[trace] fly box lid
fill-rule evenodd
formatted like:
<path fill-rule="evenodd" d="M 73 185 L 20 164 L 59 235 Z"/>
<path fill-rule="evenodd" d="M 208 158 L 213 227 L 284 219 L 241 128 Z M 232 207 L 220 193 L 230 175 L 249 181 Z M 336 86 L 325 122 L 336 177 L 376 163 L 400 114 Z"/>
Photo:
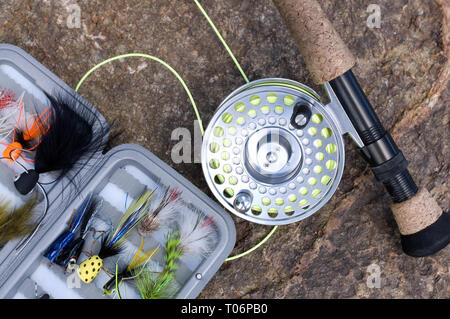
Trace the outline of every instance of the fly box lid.
<path fill-rule="evenodd" d="M 180 204 L 177 208 L 182 216 L 197 214 L 212 224 L 214 239 L 209 253 L 205 255 L 186 254 L 179 259 L 177 270 L 174 274 L 174 298 L 195 298 L 223 263 L 233 248 L 236 240 L 236 230 L 232 219 L 223 209 L 182 176 L 143 147 L 128 144 L 115 147 L 106 154 L 96 153 L 82 165 L 74 167 L 70 172 L 72 178 L 76 178 L 76 185 L 66 176 L 59 177 L 54 174 L 44 174 L 40 177 L 44 181 L 43 186 L 48 198 L 48 209 L 45 216 L 40 216 L 42 223 L 32 238 L 24 244 L 23 239 L 11 240 L 0 251 L 0 298 L 32 298 L 39 297 L 36 291 L 54 298 L 100 298 L 107 297 L 101 287 L 111 278 L 103 271 L 92 284 L 78 283 L 76 277 L 67 274 L 61 267 L 52 264 L 43 256 L 55 240 L 63 233 L 73 221 L 73 212 L 80 208 L 88 196 L 94 196 L 97 204 L 101 202 L 101 208 L 96 216 L 101 224 L 107 227 L 118 224 L 123 216 L 138 198 L 146 191 L 151 190 L 157 199 L 162 188 L 176 188 L 180 196 Z M 24 93 L 24 104 L 48 106 L 48 96 L 64 94 L 76 100 L 78 105 L 92 113 L 96 117 L 95 127 L 108 127 L 105 119 L 97 110 L 51 72 L 24 51 L 12 45 L 0 44 L 0 87 L 7 88 L 17 95 Z M 128 252 L 120 255 L 116 264 L 125 263 L 133 253 L 142 249 L 155 248 L 154 255 L 143 265 L 153 267 L 156 272 L 161 271 L 165 260 L 165 244 L 172 227 L 171 222 L 162 226 L 143 239 L 136 230 L 132 231 L 124 242 Z M 123 298 L 141 298 L 139 291 L 133 281 L 129 279 L 119 287 Z M 88 249 L 96 249 L 101 240 L 94 232 L 87 236 L 82 254 L 85 258 L 89 257 Z M 4 189 L 14 190 L 9 179 L 2 176 L 0 183 Z M 2 163 L 4 170 L 10 172 L 16 169 L 12 163 Z M 45 199 L 40 197 L 40 203 L 35 210 L 38 215 L 43 208 Z M 106 259 L 104 267 L 113 272 L 113 264 Z M 17 196 L 20 203 L 21 197 Z"/>

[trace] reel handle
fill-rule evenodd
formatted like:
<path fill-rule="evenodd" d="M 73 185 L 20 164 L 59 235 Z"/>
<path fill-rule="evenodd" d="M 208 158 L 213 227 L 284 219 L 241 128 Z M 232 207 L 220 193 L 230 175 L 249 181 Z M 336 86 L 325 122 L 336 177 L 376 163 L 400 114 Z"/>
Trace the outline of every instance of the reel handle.
<path fill-rule="evenodd" d="M 430 255 L 445 247 L 450 241 L 450 214 L 444 213 L 434 199 L 426 189 L 418 190 L 407 169 L 407 161 L 391 137 L 384 129 L 351 70 L 355 63 L 355 58 L 335 30 L 316 0 L 273 0 L 296 42 L 315 83 L 320 84 L 329 82 L 365 146 L 359 150 L 370 166 L 377 179 L 383 183 L 394 201 L 391 207 L 400 231 L 403 250 L 406 254 L 417 257 Z"/>
<path fill-rule="evenodd" d="M 316 84 L 322 84 L 336 78 L 350 69 L 355 65 L 355 59 L 353 55 L 336 31 L 328 19 L 317 1 L 313 0 L 273 0 L 298 46 L 302 56 L 313 79 Z"/>

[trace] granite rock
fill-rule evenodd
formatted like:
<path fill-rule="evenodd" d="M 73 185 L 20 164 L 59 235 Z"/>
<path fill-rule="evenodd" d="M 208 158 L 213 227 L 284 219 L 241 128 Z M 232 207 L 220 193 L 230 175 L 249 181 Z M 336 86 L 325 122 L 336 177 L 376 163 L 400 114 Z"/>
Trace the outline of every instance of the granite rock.
<path fill-rule="evenodd" d="M 261 248 L 252 254 L 236 261 L 225 263 L 199 297 L 206 298 L 449 298 L 449 267 L 450 247 L 428 258 L 410 258 L 402 252 L 397 228 L 389 208 L 390 200 L 382 185 L 378 184 L 352 143 L 347 139 L 345 172 L 335 196 L 320 212 L 301 222 L 283 227 Z M 10 43 L 23 48 L 71 86 L 75 86 L 84 73 L 97 63 L 109 57 L 130 52 L 150 53 L 165 60 L 182 75 L 197 101 L 204 123 L 208 123 L 223 98 L 243 83 L 243 79 L 195 5 L 190 1 L 92 0 L 1 0 L 0 5 L 0 42 Z M 367 27 L 369 0 L 330 1 L 320 0 L 321 4 L 338 31 L 358 59 L 354 71 L 382 121 L 410 162 L 410 171 L 420 185 L 427 188 L 447 212 L 450 205 L 449 182 L 450 151 L 449 147 L 450 7 L 450 0 L 377 0 L 381 13 L 381 27 L 372 29 Z M 95 72 L 82 86 L 80 93 L 104 114 L 115 130 L 122 133 L 112 144 L 136 143 L 146 147 L 211 196 L 198 163 L 175 164 L 171 159 L 171 149 L 178 141 L 170 139 L 174 128 L 185 127 L 194 133 L 194 114 L 186 94 L 173 75 L 157 63 L 137 58 L 118 61 Z M 283 77 L 297 80 L 315 88 L 294 43 L 274 6 L 270 0 L 214 0 L 202 2 L 250 78 Z M 270 228 L 234 218 L 237 229 L 236 253 L 251 247 L 264 237 Z M 367 282 L 369 275 L 368 266 L 377 264 L 381 273 L 380 288 L 369 288 Z M 79 28 L 72 14 L 78 8 L 81 14 Z"/>

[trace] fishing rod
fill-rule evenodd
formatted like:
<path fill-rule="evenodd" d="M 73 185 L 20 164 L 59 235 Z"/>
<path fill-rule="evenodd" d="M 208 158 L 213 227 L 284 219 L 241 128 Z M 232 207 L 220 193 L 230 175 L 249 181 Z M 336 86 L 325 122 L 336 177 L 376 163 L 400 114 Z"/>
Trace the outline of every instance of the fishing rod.
<path fill-rule="evenodd" d="M 403 250 L 409 255 L 418 257 L 433 254 L 446 246 L 450 240 L 450 215 L 442 210 L 430 194 L 425 188 L 418 189 L 407 168 L 408 164 L 407 160 L 390 135 L 384 128 L 354 75 L 352 69 L 356 63 L 355 58 L 331 24 L 317 1 L 313 0 L 273 0 L 298 46 L 315 83 L 325 85 L 329 93 L 334 94 L 337 98 L 364 145 L 358 145 L 361 154 L 370 167 L 377 180 L 382 182 L 393 201 L 391 208 L 400 231 Z"/>

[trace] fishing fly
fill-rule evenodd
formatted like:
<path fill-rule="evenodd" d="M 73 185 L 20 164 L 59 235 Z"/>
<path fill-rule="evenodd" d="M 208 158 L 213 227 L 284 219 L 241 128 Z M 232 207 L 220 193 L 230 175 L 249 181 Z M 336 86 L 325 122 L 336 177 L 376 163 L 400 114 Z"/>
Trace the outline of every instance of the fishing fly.
<path fill-rule="evenodd" d="M 179 205 L 177 212 L 174 216 L 176 223 L 176 230 L 168 231 L 166 235 L 164 268 L 161 273 L 157 274 L 149 267 L 144 268 L 136 278 L 136 283 L 141 295 L 142 299 L 160 299 L 171 298 L 176 292 L 174 282 L 179 261 L 183 256 L 190 255 L 206 258 L 211 252 L 216 241 L 216 234 L 212 217 L 207 217 L 203 214 L 199 214 L 191 211 L 184 205 Z"/>
<path fill-rule="evenodd" d="M 8 204 L 6 200 L 0 198 L 0 248 L 4 246 L 8 242 L 14 239 L 22 237 L 28 234 L 32 231 L 34 227 L 33 218 L 33 212 L 36 205 L 36 200 L 34 199 L 31 200 L 17 208 L 11 208 Z"/>
<path fill-rule="evenodd" d="M 154 192 L 154 190 L 148 190 L 132 203 L 123 216 L 114 230 L 112 230 L 106 235 L 102 236 L 101 246 L 98 254 L 90 257 L 80 264 L 77 272 L 81 280 L 86 283 L 92 282 L 96 277 L 103 266 L 103 261 L 107 258 L 115 256 L 121 253 L 124 248 L 122 244 L 130 233 L 148 214 Z"/>
<path fill-rule="evenodd" d="M 67 230 L 56 239 L 44 255 L 47 259 L 67 269 L 72 265 L 76 263 L 83 247 L 85 239 L 93 219 L 96 215 L 100 208 L 94 201 L 94 197 L 92 193 L 90 193 L 85 200 L 75 212 Z"/>
<path fill-rule="evenodd" d="M 18 191 L 24 195 L 29 193 L 34 188 L 38 181 L 41 174 L 56 171 L 61 176 L 68 177 L 73 183 L 73 178 L 70 178 L 69 173 L 76 166 L 84 166 L 89 159 L 95 154 L 102 151 L 106 145 L 109 132 L 109 128 L 106 126 L 98 125 L 97 117 L 95 113 L 80 105 L 78 101 L 73 97 L 66 95 L 59 95 L 53 96 L 47 95 L 50 105 L 35 121 L 32 126 L 33 130 L 28 134 L 32 137 L 39 134 L 39 142 L 33 148 L 34 154 L 34 168 L 21 174 L 15 182 Z M 44 126 L 47 128 L 43 133 L 41 128 Z"/>
<path fill-rule="evenodd" d="M 141 242 L 139 247 L 136 253 L 129 264 L 123 267 L 121 271 L 117 270 L 114 276 L 103 286 L 103 290 L 106 295 L 111 295 L 115 289 L 120 297 L 119 287 L 123 280 L 131 280 L 137 277 L 133 275 L 136 271 L 138 269 L 145 267 L 150 259 L 156 255 L 159 252 L 160 248 L 149 249 L 148 251 L 144 253 L 144 241 L 141 237 Z"/>
<path fill-rule="evenodd" d="M 142 237 L 146 237 L 158 229 L 164 224 L 171 220 L 176 212 L 177 204 L 180 199 L 181 192 L 177 188 L 171 189 L 168 187 L 166 187 L 163 192 L 160 200 L 156 207 L 150 211 L 147 215 L 139 224 L 137 229 L 139 233 Z"/>
<path fill-rule="evenodd" d="M 7 140 L 12 134 L 14 130 L 14 122 L 17 117 L 18 109 L 17 105 L 21 103 L 22 96 L 18 98 L 9 90 L 3 89 L 0 88 L 0 140 Z"/>

